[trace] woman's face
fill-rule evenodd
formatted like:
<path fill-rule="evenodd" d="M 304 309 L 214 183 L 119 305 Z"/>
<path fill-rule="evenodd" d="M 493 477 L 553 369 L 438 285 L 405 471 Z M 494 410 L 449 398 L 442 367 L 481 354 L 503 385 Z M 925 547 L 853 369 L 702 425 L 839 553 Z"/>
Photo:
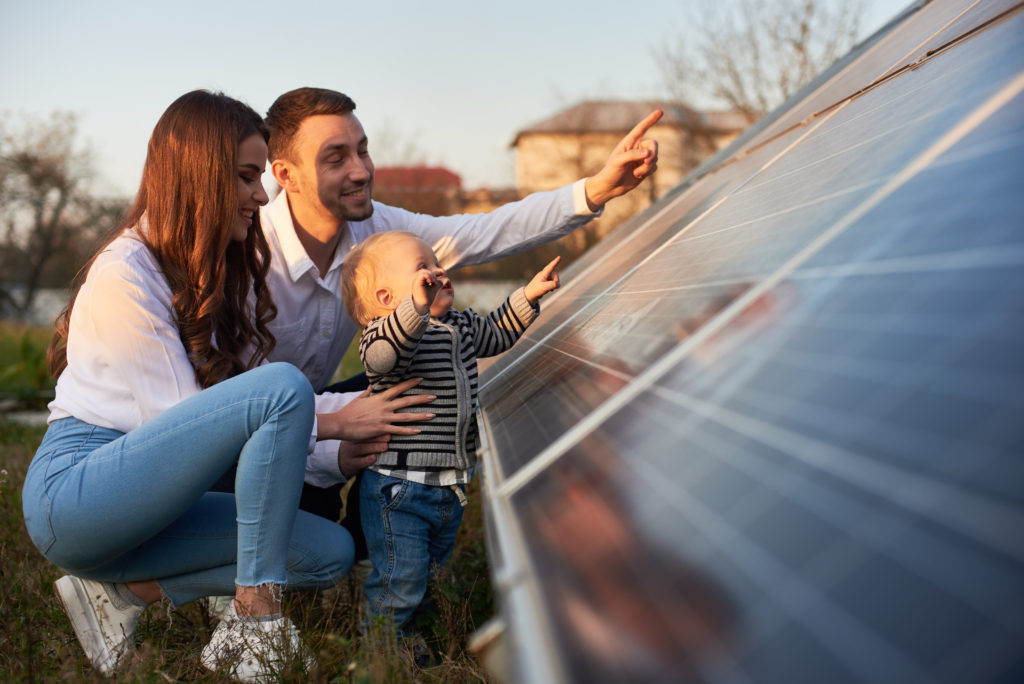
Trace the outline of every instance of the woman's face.
<path fill-rule="evenodd" d="M 261 177 L 265 169 L 267 157 L 267 146 L 261 135 L 253 134 L 240 143 L 238 153 L 238 215 L 232 231 L 232 240 L 244 241 L 260 207 L 266 204 L 269 198 L 262 184 Z"/>

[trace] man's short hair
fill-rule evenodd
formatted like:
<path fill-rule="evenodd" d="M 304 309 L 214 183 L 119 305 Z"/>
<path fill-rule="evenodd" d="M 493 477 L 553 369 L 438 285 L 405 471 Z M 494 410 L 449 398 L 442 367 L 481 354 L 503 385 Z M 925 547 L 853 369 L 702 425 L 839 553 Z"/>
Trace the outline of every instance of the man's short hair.
<path fill-rule="evenodd" d="M 269 160 L 286 159 L 294 162 L 293 146 L 296 135 L 303 121 L 311 116 L 322 115 L 344 115 L 353 112 L 356 107 L 355 102 L 347 96 L 337 91 L 319 88 L 305 87 L 287 92 L 278 97 L 268 110 L 265 121 L 271 132 L 268 148 Z"/>

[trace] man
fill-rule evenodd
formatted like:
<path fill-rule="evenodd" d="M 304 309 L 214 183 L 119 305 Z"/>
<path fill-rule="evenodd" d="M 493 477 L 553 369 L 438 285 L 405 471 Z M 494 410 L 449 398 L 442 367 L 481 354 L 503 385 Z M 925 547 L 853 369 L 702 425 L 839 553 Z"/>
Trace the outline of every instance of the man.
<path fill-rule="evenodd" d="M 318 393 L 324 391 L 358 329 L 341 305 L 340 271 L 346 252 L 371 233 L 400 229 L 416 233 L 433 246 L 441 265 L 446 269 L 489 261 L 558 239 L 595 218 L 608 200 L 629 192 L 656 169 L 657 144 L 641 137 L 662 116 L 659 110 L 646 117 L 614 149 L 604 167 L 596 175 L 555 191 L 537 193 L 487 214 L 437 217 L 416 214 L 371 201 L 374 169 L 363 128 L 353 112 L 356 103 L 342 93 L 318 88 L 301 88 L 281 95 L 268 110 L 266 121 L 272 132 L 268 150 L 272 174 L 283 191 L 261 211 L 261 224 L 273 252 L 269 285 L 279 312 L 271 327 L 278 343 L 269 358 L 296 364 L 307 376 Z M 332 488 L 374 461 L 374 454 L 383 450 L 387 436 L 357 444 L 321 440 L 307 463 L 307 485 Z M 394 413 L 395 403 L 349 394 L 320 397 L 318 412 L 338 409 L 350 403 L 362 402 L 360 415 L 376 413 L 382 422 L 382 435 L 402 429 L 393 424 L 407 419 L 408 414 Z"/>
<path fill-rule="evenodd" d="M 267 280 L 279 313 L 270 326 L 277 342 L 269 360 L 289 362 L 301 369 L 317 392 L 317 425 L 359 425 L 360 432 L 379 436 L 359 443 L 322 439 L 308 459 L 300 509 L 337 521 L 341 516 L 343 484 L 375 461 L 376 455 L 385 451 L 390 435 L 416 432 L 401 424 L 430 418 L 430 413 L 397 412 L 433 398 L 403 394 L 417 381 L 403 382 L 385 393 L 370 396 L 359 393 L 367 387 L 365 377 L 327 386 L 358 329 L 342 305 L 340 281 L 343 260 L 352 247 L 373 233 L 402 229 L 416 234 L 432 246 L 440 265 L 446 270 L 496 259 L 560 238 L 593 219 L 608 200 L 629 192 L 656 169 L 658 143 L 641 138 L 663 113 L 654 110 L 617 145 L 599 174 L 555 191 L 536 193 L 486 214 L 437 217 L 416 214 L 372 201 L 373 166 L 365 133 L 354 114 L 355 102 L 337 91 L 303 87 L 278 97 L 265 117 L 271 132 L 268 151 L 272 174 L 283 191 L 261 210 L 261 225 L 271 249 L 271 268 Z M 368 556 L 358 514 L 358 481 L 348 499 L 343 524 L 354 537 L 357 561 Z M 233 472 L 226 473 L 213 487 L 216 491 L 233 491 Z M 226 609 L 227 600 L 210 604 L 215 613 Z"/>

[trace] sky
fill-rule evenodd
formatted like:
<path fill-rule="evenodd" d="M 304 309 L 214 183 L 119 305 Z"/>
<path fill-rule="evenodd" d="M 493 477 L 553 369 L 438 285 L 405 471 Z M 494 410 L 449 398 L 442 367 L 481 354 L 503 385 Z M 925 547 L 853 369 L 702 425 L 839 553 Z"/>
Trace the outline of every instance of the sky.
<path fill-rule="evenodd" d="M 446 166 L 463 177 L 464 188 L 513 186 L 515 160 L 509 146 L 516 132 L 584 99 L 654 99 L 665 95 L 653 51 L 687 30 L 686 0 L 611 0 L 520 0 L 495 4 L 476 0 L 417 0 L 249 2 L 215 0 L 150 3 L 143 0 L 33 0 L 0 0 L 0 110 L 19 116 L 46 116 L 58 109 L 78 116 L 79 142 L 92 153 L 97 173 L 96 192 L 113 196 L 131 196 L 137 189 L 149 136 L 162 111 L 182 93 L 198 88 L 223 91 L 264 113 L 278 95 L 299 86 L 318 86 L 342 91 L 354 99 L 377 165 L 406 150 L 416 151 L 414 161 Z M 863 0 L 862 35 L 868 35 L 906 6 L 900 0 Z"/>

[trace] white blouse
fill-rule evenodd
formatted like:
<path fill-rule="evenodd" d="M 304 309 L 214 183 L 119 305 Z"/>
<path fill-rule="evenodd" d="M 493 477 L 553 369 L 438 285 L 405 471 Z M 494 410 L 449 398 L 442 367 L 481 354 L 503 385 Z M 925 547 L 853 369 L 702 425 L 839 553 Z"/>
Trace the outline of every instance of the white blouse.
<path fill-rule="evenodd" d="M 133 230 L 128 230 L 112 242 L 95 260 L 79 293 L 71 316 L 67 348 L 67 366 L 58 379 L 55 398 L 49 405 L 49 422 L 71 416 L 94 425 L 129 432 L 181 401 L 201 391 L 176 326 L 170 287 L 155 259 Z M 332 403 L 332 395 L 323 395 L 323 403 Z M 311 451 L 316 437 L 315 421 L 310 446 Z M 326 412 L 318 398 L 318 412 Z"/>

